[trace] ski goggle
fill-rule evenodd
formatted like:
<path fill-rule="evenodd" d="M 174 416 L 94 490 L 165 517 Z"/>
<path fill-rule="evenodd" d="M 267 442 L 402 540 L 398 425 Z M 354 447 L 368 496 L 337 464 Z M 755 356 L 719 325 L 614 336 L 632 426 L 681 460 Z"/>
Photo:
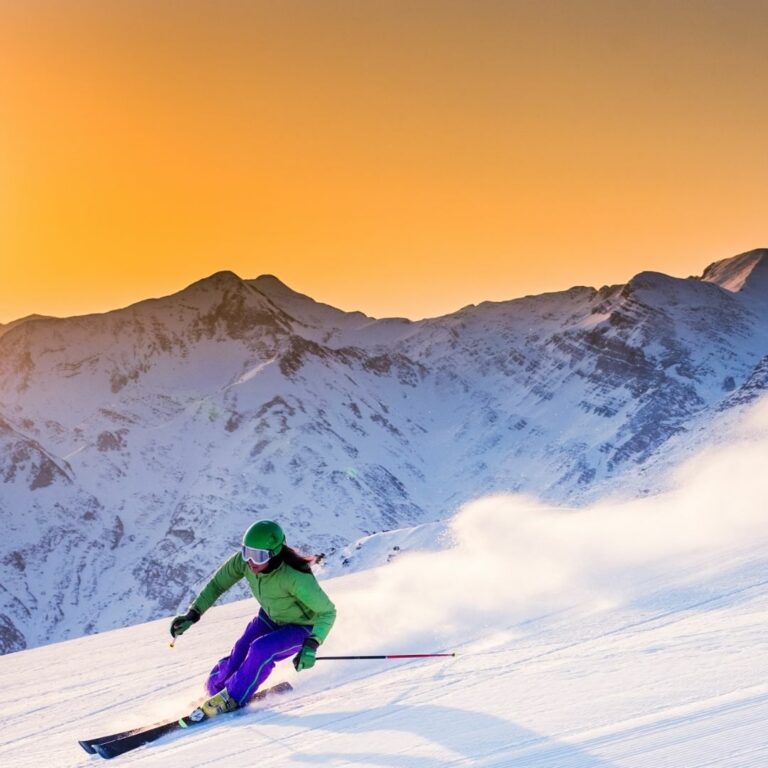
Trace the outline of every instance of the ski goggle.
<path fill-rule="evenodd" d="M 255 565 L 262 565 L 266 563 L 274 556 L 272 550 L 249 547 L 246 545 L 242 545 L 241 553 L 243 559 L 246 563 L 251 562 Z"/>

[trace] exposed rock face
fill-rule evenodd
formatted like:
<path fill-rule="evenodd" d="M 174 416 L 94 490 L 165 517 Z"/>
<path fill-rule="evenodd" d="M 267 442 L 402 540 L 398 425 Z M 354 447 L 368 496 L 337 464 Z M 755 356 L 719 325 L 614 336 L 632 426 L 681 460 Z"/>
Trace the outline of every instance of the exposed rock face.
<path fill-rule="evenodd" d="M 315 303 L 269 276 L 246 282 L 230 272 L 217 273 L 177 294 L 102 315 L 63 319 L 32 317 L 0 328 L 0 519 L 4 536 L 0 551 L 0 651 L 5 652 L 173 613 L 238 543 L 242 530 L 257 517 L 275 517 L 285 524 L 291 543 L 317 551 L 339 549 L 364 534 L 446 518 L 460 503 L 488 492 L 523 491 L 552 501 L 578 504 L 619 489 L 649 491 L 645 469 L 651 461 L 658 475 L 713 428 L 717 420 L 747 407 L 768 389 L 768 251 L 756 251 L 709 266 L 701 278 L 677 279 L 648 271 L 617 287 L 586 288 L 473 307 L 429 321 L 378 320 Z M 679 448 L 665 460 L 671 442 Z"/>

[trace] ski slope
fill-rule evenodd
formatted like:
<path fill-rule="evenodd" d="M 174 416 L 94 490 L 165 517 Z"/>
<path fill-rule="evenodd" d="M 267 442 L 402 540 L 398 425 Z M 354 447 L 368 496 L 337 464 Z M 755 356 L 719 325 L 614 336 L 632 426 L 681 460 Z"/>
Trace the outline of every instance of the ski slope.
<path fill-rule="evenodd" d="M 116 758 L 115 764 L 168 767 L 405 766 L 456 766 L 562 768 L 741 768 L 768 766 L 768 529 L 763 500 L 768 497 L 766 411 L 736 441 L 693 459 L 681 473 L 677 490 L 661 496 L 631 501 L 611 501 L 580 511 L 545 508 L 528 499 L 496 496 L 469 504 L 445 525 L 440 549 L 402 552 L 381 566 L 323 580 L 339 611 L 339 619 L 321 652 L 329 654 L 457 650 L 457 658 L 407 662 L 319 661 L 314 669 L 296 675 L 288 661 L 279 665 L 270 681 L 290 680 L 294 692 Z M 256 608 L 249 600 L 214 608 L 170 650 L 165 619 L 1 657 L 0 765 L 21 768 L 93 766 L 103 761 L 79 748 L 78 740 L 184 713 L 200 696 L 207 671 L 228 649 Z"/>

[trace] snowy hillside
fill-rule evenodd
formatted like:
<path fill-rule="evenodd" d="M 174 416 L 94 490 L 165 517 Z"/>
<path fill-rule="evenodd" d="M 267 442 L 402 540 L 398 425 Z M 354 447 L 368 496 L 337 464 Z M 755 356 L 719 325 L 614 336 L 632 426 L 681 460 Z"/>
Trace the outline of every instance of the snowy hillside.
<path fill-rule="evenodd" d="M 464 308 L 452 315 L 418 322 L 345 313 L 302 296 L 268 275 L 251 281 L 223 271 L 172 295 L 101 315 L 59 319 L 32 316 L 0 328 L 0 517 L 4 535 L 0 553 L 0 651 L 7 652 L 168 615 L 182 608 L 255 517 L 278 517 L 297 546 L 329 554 L 329 573 L 358 567 L 354 542 L 383 531 L 440 524 L 469 500 L 496 493 L 525 493 L 549 503 L 584 505 L 617 493 L 638 496 L 667 488 L 670 470 L 739 421 L 744 410 L 764 396 L 768 382 L 768 251 L 756 251 L 710 265 L 701 278 L 679 279 L 643 272 L 622 286 L 586 288 Z"/>
<path fill-rule="evenodd" d="M 768 618 L 768 536 L 764 503 L 768 490 L 763 458 L 768 454 L 768 410 L 757 406 L 723 446 L 703 452 L 680 468 L 671 492 L 631 502 L 604 502 L 575 511 L 544 507 L 522 497 L 495 496 L 467 504 L 445 528 L 443 545 L 428 552 L 400 552 L 391 562 L 325 581 L 325 587 L 339 607 L 339 621 L 320 652 L 328 654 L 457 650 L 457 658 L 410 662 L 318 662 L 314 669 L 296 675 L 288 661 L 278 666 L 271 680 L 290 679 L 295 692 L 116 758 L 122 766 L 233 766 L 459 766 L 561 768 L 756 768 L 768 764 L 768 646 L 765 629 Z M 1 705 L 0 764 L 24 768 L 102 765 L 101 758 L 84 753 L 76 740 L 182 713 L 198 698 L 209 666 L 227 651 L 256 605 L 249 600 L 214 608 L 170 650 L 165 620 L 0 657 L 4 694 Z M 382 556 L 381 542 L 372 541 L 356 552 L 370 567 Z M 388 536 L 417 544 L 424 529 Z"/>

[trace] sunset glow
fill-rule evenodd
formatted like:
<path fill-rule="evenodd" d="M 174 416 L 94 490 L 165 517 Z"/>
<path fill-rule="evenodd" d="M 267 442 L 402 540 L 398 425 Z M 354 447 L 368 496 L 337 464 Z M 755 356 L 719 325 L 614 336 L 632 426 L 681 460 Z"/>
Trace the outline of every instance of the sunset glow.
<path fill-rule="evenodd" d="M 218 270 L 230 269 L 246 279 L 271 272 L 295 289 L 344 309 L 417 318 L 446 313 L 467 304 L 566 288 L 622 282 L 645 268 L 677 275 L 699 274 L 709 262 L 768 244 L 766 203 L 768 100 L 768 3 L 754 1 L 608 0 L 357 2 L 169 2 L 35 2 L 0 2 L 0 323 L 32 313 L 67 315 L 112 309 L 144 298 L 167 294 Z"/>

